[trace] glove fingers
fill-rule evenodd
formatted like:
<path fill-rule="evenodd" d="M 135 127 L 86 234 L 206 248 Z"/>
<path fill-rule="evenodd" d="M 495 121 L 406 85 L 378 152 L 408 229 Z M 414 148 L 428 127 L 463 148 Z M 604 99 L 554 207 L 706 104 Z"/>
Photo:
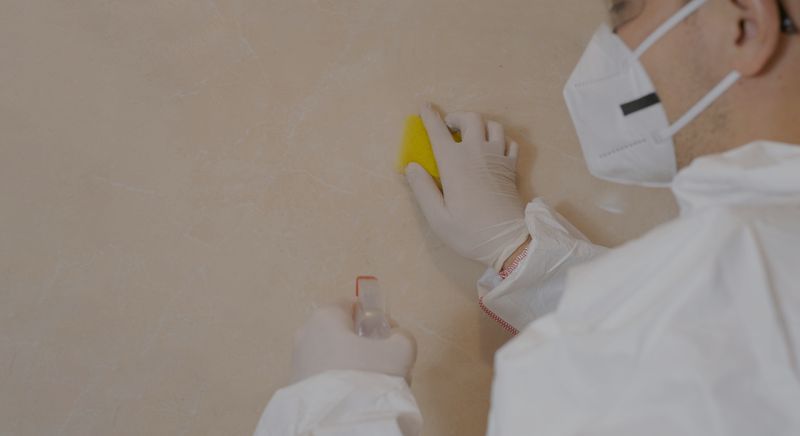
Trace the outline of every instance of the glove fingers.
<path fill-rule="evenodd" d="M 402 328 L 394 328 L 389 339 L 390 344 L 399 353 L 406 358 L 409 365 L 413 365 L 417 356 L 417 345 L 416 340 L 412 333 Z"/>
<path fill-rule="evenodd" d="M 476 113 L 457 112 L 446 115 L 445 121 L 450 128 L 460 131 L 464 142 L 477 142 L 482 143 L 487 141 L 485 125 L 480 115 Z"/>
<path fill-rule="evenodd" d="M 419 164 L 411 163 L 406 168 L 405 174 L 414 195 L 422 211 L 431 226 L 437 226 L 446 212 L 442 193 L 431 176 Z"/>
<path fill-rule="evenodd" d="M 515 141 L 511 140 L 509 144 L 508 149 L 507 157 L 515 161 L 518 159 L 519 147 L 519 146 Z"/>
<path fill-rule="evenodd" d="M 495 121 L 487 121 L 487 129 L 488 139 L 490 142 L 494 142 L 505 143 L 505 136 L 504 129 L 503 125 Z"/>
<path fill-rule="evenodd" d="M 433 108 L 429 103 L 425 103 L 420 108 L 420 115 L 431 142 L 436 160 L 440 161 L 444 158 L 443 147 L 447 144 L 454 143 L 452 135 L 439 114 Z"/>
<path fill-rule="evenodd" d="M 486 125 L 488 141 L 485 146 L 485 152 L 491 154 L 502 156 L 506 156 L 506 144 L 504 128 L 500 123 L 493 121 L 488 121 Z"/>
<path fill-rule="evenodd" d="M 409 332 L 403 329 L 394 328 L 390 337 L 383 341 L 374 342 L 375 350 L 379 355 L 383 356 L 392 368 L 387 368 L 387 373 L 391 372 L 395 375 L 404 377 L 408 379 L 412 368 L 416 360 L 417 354 L 417 345 L 414 336 Z"/>
<path fill-rule="evenodd" d="M 311 315 L 305 324 L 296 332 L 296 339 L 299 340 L 309 332 L 318 331 L 333 331 L 354 333 L 352 317 L 352 302 L 339 301 L 335 304 L 318 308 Z"/>

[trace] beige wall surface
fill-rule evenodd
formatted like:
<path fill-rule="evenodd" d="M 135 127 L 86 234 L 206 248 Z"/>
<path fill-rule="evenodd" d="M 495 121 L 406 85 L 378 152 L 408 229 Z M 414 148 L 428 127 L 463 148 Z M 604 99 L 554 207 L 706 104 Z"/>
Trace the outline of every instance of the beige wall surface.
<path fill-rule="evenodd" d="M 39 0 L 5 0 L 0 7 L 0 435 L 230 435 L 251 433 L 269 396 L 287 380 L 292 333 L 315 306 L 352 294 L 356 275 L 376 274 L 391 295 L 393 315 L 416 335 L 420 347 L 413 388 L 426 418 L 425 434 L 472 436 L 485 433 L 494 353 L 509 337 L 478 311 L 474 284 L 483 268 L 452 253 L 429 231 L 404 182 L 392 169 L 404 120 L 422 101 L 432 101 L 445 110 L 475 110 L 503 123 L 521 145 L 520 186 L 525 199 L 542 196 L 598 243 L 613 245 L 629 240 L 676 213 L 669 192 L 612 188 L 589 177 L 561 95 L 562 86 L 603 13 L 600 1 L 572 0 Z M 608 200 L 627 211 L 623 214 L 608 213 Z"/>

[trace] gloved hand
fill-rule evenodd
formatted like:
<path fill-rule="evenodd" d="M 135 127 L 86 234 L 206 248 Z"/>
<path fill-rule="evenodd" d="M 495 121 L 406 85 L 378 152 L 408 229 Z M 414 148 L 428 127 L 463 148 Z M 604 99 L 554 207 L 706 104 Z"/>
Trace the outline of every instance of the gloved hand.
<path fill-rule="evenodd" d="M 410 333 L 394 328 L 391 336 L 386 339 L 372 339 L 361 337 L 355 333 L 351 307 L 346 302 L 338 305 L 325 307 L 316 310 L 304 326 L 297 331 L 294 338 L 293 365 L 293 381 L 297 382 L 317 374 L 330 370 L 353 370 L 380 373 L 393 376 L 404 377 L 410 384 L 410 373 L 416 358 L 416 341 Z"/>
<path fill-rule="evenodd" d="M 492 121 L 484 124 L 480 115 L 473 113 L 454 113 L 446 116 L 446 124 L 429 103 L 421 107 L 421 115 L 432 144 L 441 179 L 441 192 L 430 175 L 418 164 L 412 163 L 406 167 L 406 177 L 427 221 L 439 238 L 455 251 L 463 256 L 483 263 L 499 272 L 506 259 L 530 237 L 524 219 L 524 205 L 519 196 L 516 184 L 516 168 L 518 153 L 518 145 L 512 141 L 507 142 L 502 125 Z M 450 129 L 461 131 L 462 139 L 460 143 L 454 140 Z"/>

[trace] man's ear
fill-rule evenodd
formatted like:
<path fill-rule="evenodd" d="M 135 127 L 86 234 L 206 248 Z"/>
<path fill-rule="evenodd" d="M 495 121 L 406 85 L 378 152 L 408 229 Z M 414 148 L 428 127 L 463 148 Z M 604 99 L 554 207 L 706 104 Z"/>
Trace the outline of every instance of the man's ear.
<path fill-rule="evenodd" d="M 734 68 L 747 78 L 761 74 L 769 65 L 778 51 L 780 39 L 780 13 L 776 0 L 728 0 L 736 10 L 730 17 L 737 21 L 729 23 L 736 26 L 733 53 Z"/>

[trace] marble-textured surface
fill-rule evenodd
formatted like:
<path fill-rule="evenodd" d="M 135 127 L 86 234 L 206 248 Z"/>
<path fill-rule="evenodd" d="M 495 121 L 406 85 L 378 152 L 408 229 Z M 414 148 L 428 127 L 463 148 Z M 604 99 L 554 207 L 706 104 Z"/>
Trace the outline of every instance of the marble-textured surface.
<path fill-rule="evenodd" d="M 474 283 L 483 268 L 451 253 L 430 232 L 393 164 L 404 118 L 429 99 L 445 110 L 475 110 L 504 123 L 521 145 L 520 184 L 524 197 L 543 196 L 596 241 L 613 246 L 640 234 L 676 213 L 669 193 L 631 189 L 612 190 L 588 176 L 561 95 L 561 87 L 602 15 L 602 3 L 583 0 L 135 0 L 6 0 L 0 8 L 0 435 L 249 435 L 269 397 L 287 378 L 292 333 L 315 306 L 351 294 L 357 274 L 376 274 L 391 294 L 394 316 L 418 337 L 419 353 L 413 388 L 426 417 L 425 434 L 471 436 L 485 432 L 493 352 L 509 338 L 477 308 Z M 621 215 L 602 210 L 597 199 L 610 197 L 627 210 Z"/>

